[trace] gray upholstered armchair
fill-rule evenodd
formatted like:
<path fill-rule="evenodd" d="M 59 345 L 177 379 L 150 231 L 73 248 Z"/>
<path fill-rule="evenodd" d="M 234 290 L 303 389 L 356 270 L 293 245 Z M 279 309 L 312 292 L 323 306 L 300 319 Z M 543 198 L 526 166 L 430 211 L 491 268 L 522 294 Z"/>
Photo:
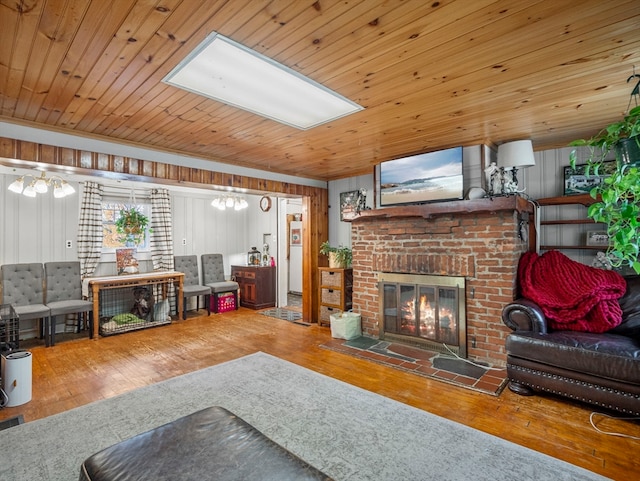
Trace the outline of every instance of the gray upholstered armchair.
<path fill-rule="evenodd" d="M 56 330 L 56 315 L 77 314 L 77 330 L 81 330 L 84 313 L 89 313 L 88 318 L 89 333 L 92 334 L 92 301 L 82 299 L 82 284 L 80 272 L 80 262 L 76 261 L 50 262 L 44 264 L 46 287 L 45 303 L 50 309 L 51 320 L 48 335 L 50 339 L 50 345 L 54 345 Z"/>
<path fill-rule="evenodd" d="M 44 304 L 43 285 L 44 278 L 43 271 L 43 265 L 39 263 L 22 263 L 20 264 L 7 264 L 1 266 L 2 303 L 12 305 L 20 321 L 38 319 L 40 323 L 39 328 L 41 336 L 49 331 L 50 319 L 50 308 Z M 49 346 L 49 338 L 45 334 L 45 344 Z"/>
<path fill-rule="evenodd" d="M 211 287 L 201 285 L 200 282 L 197 257 L 196 255 L 190 255 L 188 256 L 174 256 L 174 267 L 175 271 L 184 273 L 183 298 L 183 310 L 182 317 L 186 320 L 187 302 L 187 298 L 192 297 L 196 297 L 196 311 L 199 310 L 199 302 L 200 296 L 204 296 L 204 299 L 208 314 L 210 314 L 210 301 Z"/>
<path fill-rule="evenodd" d="M 203 274 L 203 284 L 211 288 L 211 292 L 214 298 L 214 312 L 218 313 L 218 296 L 223 293 L 232 292 L 234 296 L 236 310 L 239 308 L 238 297 L 239 284 L 234 281 L 226 281 L 224 273 L 224 264 L 222 254 L 202 254 L 201 259 Z"/>

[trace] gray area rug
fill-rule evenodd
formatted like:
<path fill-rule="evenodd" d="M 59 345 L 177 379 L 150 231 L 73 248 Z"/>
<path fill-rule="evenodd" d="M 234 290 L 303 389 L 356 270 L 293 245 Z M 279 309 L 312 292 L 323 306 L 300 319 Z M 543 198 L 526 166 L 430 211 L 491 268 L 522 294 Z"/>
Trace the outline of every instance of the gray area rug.
<path fill-rule="evenodd" d="M 90 455 L 115 443 L 208 406 L 219 405 L 231 410 L 275 441 L 337 480 L 421 480 L 593 480 L 606 479 L 588 471 L 473 429 L 319 374 L 263 353 L 255 354 L 181 376 L 43 419 L 19 425 L 0 432 L 0 479 L 16 481 L 69 481 L 78 479 L 80 464 Z"/>

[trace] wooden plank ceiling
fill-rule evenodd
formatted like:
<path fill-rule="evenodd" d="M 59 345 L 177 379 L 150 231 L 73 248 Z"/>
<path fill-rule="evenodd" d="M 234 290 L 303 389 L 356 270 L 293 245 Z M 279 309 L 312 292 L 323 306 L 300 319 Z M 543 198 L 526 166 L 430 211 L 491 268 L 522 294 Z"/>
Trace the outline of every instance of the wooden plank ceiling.
<path fill-rule="evenodd" d="M 0 120 L 167 150 L 211 160 L 321 180 L 332 180 L 372 172 L 372 166 L 386 159 L 449 147 L 531 138 L 536 150 L 563 146 L 573 139 L 593 135 L 603 126 L 620 118 L 628 107 L 634 82 L 627 82 L 635 66 L 640 74 L 640 1 L 562 0 L 529 1 L 511 0 L 292 0 L 204 0 L 0 0 Z M 298 130 L 164 84 L 160 80 L 212 31 L 219 32 L 292 68 L 366 107 L 363 111 L 307 131 Z"/>

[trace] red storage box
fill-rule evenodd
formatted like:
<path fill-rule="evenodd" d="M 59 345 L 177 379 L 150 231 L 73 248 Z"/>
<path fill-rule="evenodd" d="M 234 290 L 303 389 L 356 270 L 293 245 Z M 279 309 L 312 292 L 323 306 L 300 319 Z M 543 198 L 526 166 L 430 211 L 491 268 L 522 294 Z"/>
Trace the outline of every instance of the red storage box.
<path fill-rule="evenodd" d="M 235 300 L 235 296 L 231 291 L 226 293 L 222 293 L 217 295 L 217 306 L 216 303 L 216 296 L 214 295 L 211 296 L 211 304 L 210 308 L 212 312 L 217 313 L 221 313 L 231 311 L 236 309 Z"/>

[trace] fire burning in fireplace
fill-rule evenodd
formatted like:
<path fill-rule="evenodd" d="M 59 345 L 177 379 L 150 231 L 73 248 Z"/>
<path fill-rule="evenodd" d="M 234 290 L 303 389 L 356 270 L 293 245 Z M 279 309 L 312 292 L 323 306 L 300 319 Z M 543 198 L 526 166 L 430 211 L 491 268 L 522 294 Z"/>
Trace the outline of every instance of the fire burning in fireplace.
<path fill-rule="evenodd" d="M 391 273 L 380 273 L 379 278 L 380 283 L 381 315 L 380 338 L 404 342 L 440 352 L 446 352 L 450 349 L 462 357 L 466 357 L 466 331 L 464 291 L 465 279 L 460 277 L 400 274 Z"/>
<path fill-rule="evenodd" d="M 413 299 L 407 300 L 401 308 L 402 323 L 403 329 L 407 329 L 410 334 L 416 334 L 416 326 L 421 337 L 433 338 L 436 334 L 437 329 L 436 324 L 442 329 L 451 329 L 455 330 L 457 327 L 457 322 L 455 308 L 450 308 L 446 306 L 440 306 L 437 313 L 433 307 L 427 295 L 421 295 L 418 303 Z"/>

